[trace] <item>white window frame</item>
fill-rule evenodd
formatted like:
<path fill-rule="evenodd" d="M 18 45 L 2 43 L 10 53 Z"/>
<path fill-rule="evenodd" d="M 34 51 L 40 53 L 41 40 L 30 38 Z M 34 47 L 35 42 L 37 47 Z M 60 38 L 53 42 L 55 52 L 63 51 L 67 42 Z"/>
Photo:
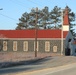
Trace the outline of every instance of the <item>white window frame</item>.
<path fill-rule="evenodd" d="M 37 51 L 39 51 L 39 42 L 37 40 Z M 34 52 L 35 50 L 35 40 L 34 42 Z"/>
<path fill-rule="evenodd" d="M 23 44 L 23 51 L 28 51 L 28 41 L 24 41 Z"/>
<path fill-rule="evenodd" d="M 45 41 L 45 52 L 49 52 L 50 50 L 50 41 Z"/>
<path fill-rule="evenodd" d="M 7 51 L 7 41 L 3 41 L 3 51 Z"/>
<path fill-rule="evenodd" d="M 53 46 L 53 52 L 55 52 L 56 54 L 57 50 L 57 46 Z"/>
<path fill-rule="evenodd" d="M 13 41 L 13 51 L 17 51 L 17 41 Z"/>

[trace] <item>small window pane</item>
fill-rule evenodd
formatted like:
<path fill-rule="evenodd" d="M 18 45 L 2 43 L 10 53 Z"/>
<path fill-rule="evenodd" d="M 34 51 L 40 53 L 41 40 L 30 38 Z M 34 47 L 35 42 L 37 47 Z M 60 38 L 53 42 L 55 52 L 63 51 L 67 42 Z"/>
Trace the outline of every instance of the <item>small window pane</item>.
<path fill-rule="evenodd" d="M 7 41 L 3 41 L 3 51 L 7 51 Z"/>
<path fill-rule="evenodd" d="M 45 43 L 45 52 L 49 52 L 50 50 L 50 43 L 51 42 L 47 41 Z"/>
<path fill-rule="evenodd" d="M 53 52 L 57 52 L 57 46 L 53 46 Z"/>
<path fill-rule="evenodd" d="M 39 47 L 39 42 L 37 40 L 37 52 Z M 34 52 L 35 50 L 35 41 L 34 43 Z"/>
<path fill-rule="evenodd" d="M 17 51 L 17 41 L 13 41 L 13 51 Z"/>
<path fill-rule="evenodd" d="M 24 41 L 23 44 L 23 51 L 28 51 L 28 41 Z"/>

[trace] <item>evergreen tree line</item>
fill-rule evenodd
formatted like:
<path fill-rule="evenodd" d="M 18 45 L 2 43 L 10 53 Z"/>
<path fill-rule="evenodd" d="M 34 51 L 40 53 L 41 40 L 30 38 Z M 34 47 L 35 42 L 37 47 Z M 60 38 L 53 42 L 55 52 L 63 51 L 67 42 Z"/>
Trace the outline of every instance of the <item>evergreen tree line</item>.
<path fill-rule="evenodd" d="M 62 25 L 62 20 L 61 15 L 62 9 L 60 7 L 56 6 L 50 11 L 49 12 L 49 8 L 47 6 L 42 9 L 43 10 L 38 9 L 37 13 L 36 11 L 33 7 L 29 13 L 26 12 L 22 14 L 21 18 L 19 18 L 19 23 L 17 23 L 16 31 L 17 30 L 30 29 L 35 29 L 35 24 L 37 27 L 37 29 L 61 29 Z M 69 16 L 70 26 L 70 30 L 73 32 L 73 29 L 71 29 L 75 24 L 73 23 L 75 20 L 75 13 L 71 11 L 71 9 L 67 6 L 64 8 L 68 8 L 69 12 Z M 64 12 L 63 10 L 63 14 L 64 16 Z M 37 15 L 37 19 L 36 17 Z"/>

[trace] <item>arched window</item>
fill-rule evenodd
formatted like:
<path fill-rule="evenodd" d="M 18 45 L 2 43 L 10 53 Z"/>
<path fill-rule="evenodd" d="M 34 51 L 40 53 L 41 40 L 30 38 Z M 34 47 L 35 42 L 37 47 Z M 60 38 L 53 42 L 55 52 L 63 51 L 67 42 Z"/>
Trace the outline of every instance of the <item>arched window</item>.
<path fill-rule="evenodd" d="M 37 51 L 39 51 L 39 42 L 37 40 Z M 34 42 L 34 52 L 35 50 L 35 40 Z"/>
<path fill-rule="evenodd" d="M 57 46 L 53 46 L 53 52 L 57 52 Z"/>
<path fill-rule="evenodd" d="M 49 41 L 45 41 L 45 52 L 49 52 L 50 50 L 50 42 Z"/>
<path fill-rule="evenodd" d="M 3 51 L 7 51 L 7 41 L 3 41 Z"/>
<path fill-rule="evenodd" d="M 23 51 L 28 51 L 28 41 L 24 41 L 23 44 Z"/>
<path fill-rule="evenodd" d="M 17 41 L 13 41 L 13 51 L 17 51 Z"/>
<path fill-rule="evenodd" d="M 68 42 L 71 42 L 71 39 L 69 39 Z"/>

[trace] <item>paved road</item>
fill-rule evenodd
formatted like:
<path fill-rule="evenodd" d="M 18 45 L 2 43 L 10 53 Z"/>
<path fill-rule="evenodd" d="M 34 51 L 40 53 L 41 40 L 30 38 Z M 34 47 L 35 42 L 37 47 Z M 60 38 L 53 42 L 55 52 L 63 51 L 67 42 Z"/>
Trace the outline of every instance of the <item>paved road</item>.
<path fill-rule="evenodd" d="M 59 55 L 58 57 L 47 57 L 48 58 L 42 59 L 42 60 L 37 60 L 37 61 L 31 63 L 26 65 L 20 65 L 20 66 L 10 67 L 10 68 L 3 68 L 3 69 L 0 69 L 0 75 L 10 75 L 14 73 L 14 75 L 18 73 L 22 73 L 22 72 L 30 72 L 30 71 L 33 72 L 33 71 L 42 70 L 42 69 L 46 69 L 46 68 L 53 68 L 53 67 L 62 66 L 63 65 L 74 63 L 76 62 L 76 57 L 70 57 L 70 56 L 69 57 L 62 56 L 61 58 Z M 23 75 L 23 74 L 20 74 Z M 46 72 L 46 70 L 45 71 Z M 40 73 L 40 72 L 39 73 Z M 42 73 L 41 73 L 42 74 Z M 24 74 L 25 75 L 25 74 Z M 27 75 L 27 74 L 26 75 Z M 40 74 L 39 74 L 40 75 Z M 73 74 L 72 75 L 73 75 Z"/>
<path fill-rule="evenodd" d="M 35 71 L 31 72 L 26 72 L 20 73 L 16 74 L 18 73 L 14 74 L 10 74 L 13 75 L 76 75 L 76 62 L 75 64 L 71 64 L 63 66 L 52 68 L 51 68 L 40 70 Z"/>
<path fill-rule="evenodd" d="M 53 72 L 52 72 L 48 74 L 45 75 L 76 75 L 76 65 L 72 65 L 72 66 L 68 68 L 64 68 L 60 70 Z"/>

